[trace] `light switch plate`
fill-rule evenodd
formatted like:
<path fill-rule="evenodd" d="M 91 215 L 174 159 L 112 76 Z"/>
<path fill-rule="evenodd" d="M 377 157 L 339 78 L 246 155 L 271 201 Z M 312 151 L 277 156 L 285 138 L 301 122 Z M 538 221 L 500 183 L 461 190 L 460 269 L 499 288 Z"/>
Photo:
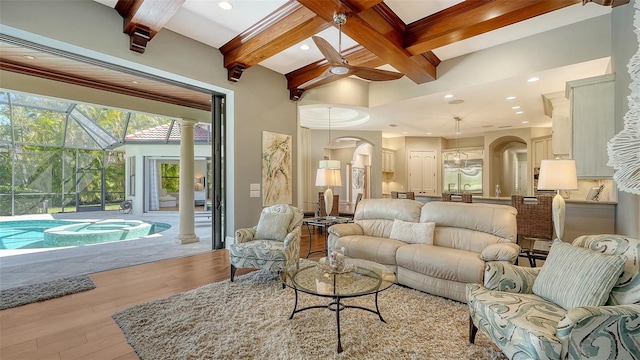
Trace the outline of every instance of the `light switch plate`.
<path fill-rule="evenodd" d="M 259 183 L 251 183 L 250 186 L 250 191 L 257 191 L 255 190 L 259 191 L 261 188 L 261 187 Z"/>
<path fill-rule="evenodd" d="M 260 197 L 260 192 L 258 189 L 257 191 L 251 190 L 250 193 L 250 197 L 254 198 L 259 197 Z"/>

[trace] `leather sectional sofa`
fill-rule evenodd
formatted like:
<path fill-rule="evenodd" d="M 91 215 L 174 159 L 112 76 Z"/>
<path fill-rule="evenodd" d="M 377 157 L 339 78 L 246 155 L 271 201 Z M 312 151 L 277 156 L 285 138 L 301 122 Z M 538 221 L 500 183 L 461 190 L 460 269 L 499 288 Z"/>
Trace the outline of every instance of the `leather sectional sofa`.
<path fill-rule="evenodd" d="M 328 247 L 343 247 L 347 257 L 374 261 L 386 266 L 397 274 L 397 282 L 416 289 L 466 303 L 465 284 L 470 283 L 483 283 L 485 263 L 489 261 L 502 261 L 514 264 L 520 250 L 516 243 L 516 209 L 510 206 L 488 204 L 445 202 L 430 202 L 426 204 L 416 200 L 398 199 L 365 199 L 360 202 L 355 212 L 353 223 L 333 225 L 329 230 Z"/>

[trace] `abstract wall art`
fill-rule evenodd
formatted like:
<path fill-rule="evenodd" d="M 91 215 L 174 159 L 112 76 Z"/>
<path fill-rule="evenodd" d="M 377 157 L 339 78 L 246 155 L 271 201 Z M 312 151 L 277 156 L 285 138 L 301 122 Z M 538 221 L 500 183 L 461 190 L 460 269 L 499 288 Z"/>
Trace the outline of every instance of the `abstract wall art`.
<path fill-rule="evenodd" d="M 262 191 L 263 206 L 268 206 L 276 204 L 292 204 L 292 186 L 293 182 L 292 175 L 292 136 L 266 131 L 262 131 Z"/>

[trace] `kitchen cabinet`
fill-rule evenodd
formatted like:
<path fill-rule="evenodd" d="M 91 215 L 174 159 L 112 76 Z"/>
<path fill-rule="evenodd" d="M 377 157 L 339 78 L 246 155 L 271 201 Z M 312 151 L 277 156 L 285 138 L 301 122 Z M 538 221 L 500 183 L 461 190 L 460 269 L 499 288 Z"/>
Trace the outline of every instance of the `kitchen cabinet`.
<path fill-rule="evenodd" d="M 391 173 L 395 172 L 395 151 L 390 149 L 383 149 L 382 152 L 382 172 L 387 173 Z"/>
<path fill-rule="evenodd" d="M 435 195 L 437 188 L 437 168 L 436 155 L 435 151 L 409 151 L 409 186 L 410 190 L 418 195 Z"/>
<path fill-rule="evenodd" d="M 595 77 L 567 82 L 566 87 L 566 95 L 570 102 L 570 114 L 572 126 L 571 148 L 572 152 L 572 158 L 575 159 L 578 178 L 596 179 L 609 178 L 613 177 L 613 169 L 608 166 L 607 142 L 613 137 L 615 132 L 614 123 L 615 74 L 608 74 Z"/>
<path fill-rule="evenodd" d="M 541 160 L 552 159 L 554 158 L 553 141 L 551 136 L 547 136 L 543 137 L 537 138 L 532 139 L 532 153 L 534 168 L 540 168 Z"/>

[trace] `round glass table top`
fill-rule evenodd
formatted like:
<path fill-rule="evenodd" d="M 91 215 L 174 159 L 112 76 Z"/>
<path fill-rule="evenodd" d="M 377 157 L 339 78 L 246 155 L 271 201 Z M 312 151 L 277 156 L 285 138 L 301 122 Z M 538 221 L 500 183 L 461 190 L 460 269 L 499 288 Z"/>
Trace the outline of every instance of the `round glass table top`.
<path fill-rule="evenodd" d="M 393 285 L 396 279 L 395 274 L 383 265 L 371 261 L 356 259 L 347 259 L 347 262 L 354 265 L 352 271 L 337 273 L 328 272 L 324 270 L 315 263 L 310 264 L 307 262 L 301 263 L 299 267 L 293 266 L 286 271 L 281 273 L 281 279 L 288 286 L 296 290 L 320 296 L 333 297 L 352 297 L 375 293 L 386 289 Z M 324 261 L 325 257 L 319 260 Z"/>

